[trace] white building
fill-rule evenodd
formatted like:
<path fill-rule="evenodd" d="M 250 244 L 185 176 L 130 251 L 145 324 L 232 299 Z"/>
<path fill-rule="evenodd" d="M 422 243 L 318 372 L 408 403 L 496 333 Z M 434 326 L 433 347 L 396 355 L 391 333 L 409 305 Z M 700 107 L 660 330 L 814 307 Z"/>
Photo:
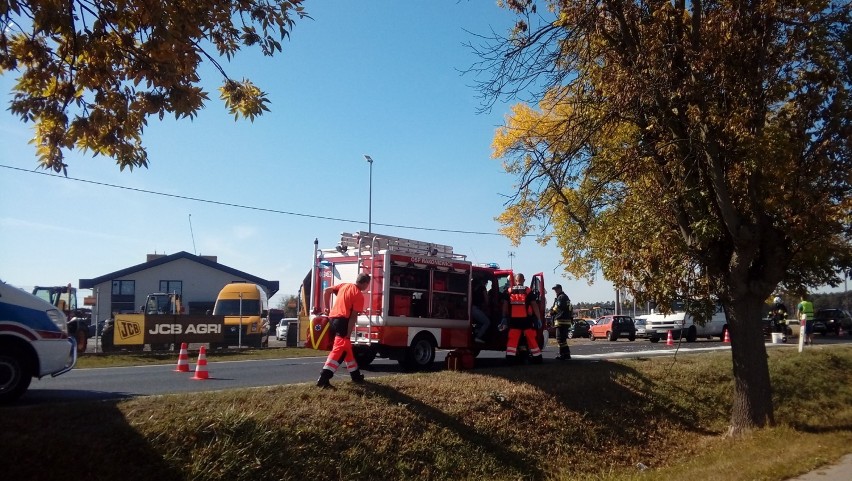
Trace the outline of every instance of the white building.
<path fill-rule="evenodd" d="M 254 283 L 265 289 L 269 298 L 279 290 L 279 282 L 266 280 L 218 263 L 216 256 L 198 256 L 183 251 L 170 255 L 148 254 L 146 262 L 91 279 L 79 279 L 79 289 L 92 289 L 96 304 L 92 309 L 98 320 L 106 319 L 113 313 L 138 312 L 145 301 L 148 294 L 158 292 L 175 292 L 181 295 L 184 308 L 188 314 L 202 314 L 212 310 L 217 296 L 224 285 L 238 281 Z"/>

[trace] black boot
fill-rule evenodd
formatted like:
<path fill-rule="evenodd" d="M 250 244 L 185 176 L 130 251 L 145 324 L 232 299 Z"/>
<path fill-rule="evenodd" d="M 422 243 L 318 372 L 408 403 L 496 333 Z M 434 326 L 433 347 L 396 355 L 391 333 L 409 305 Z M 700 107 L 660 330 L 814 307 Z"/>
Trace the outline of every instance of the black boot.
<path fill-rule="evenodd" d="M 326 369 L 323 369 L 319 378 L 316 383 L 316 386 L 322 388 L 328 388 L 332 387 L 329 381 L 333 377 L 334 373 L 330 370 Z"/>
<path fill-rule="evenodd" d="M 560 349 L 559 356 L 557 356 L 557 359 L 561 360 L 566 361 L 571 359 L 569 346 L 565 345 L 567 346 L 560 346 Z"/>
<path fill-rule="evenodd" d="M 353 382 L 357 384 L 362 384 L 365 382 L 365 378 L 363 374 L 359 370 L 355 370 L 350 373 L 352 382 Z"/>

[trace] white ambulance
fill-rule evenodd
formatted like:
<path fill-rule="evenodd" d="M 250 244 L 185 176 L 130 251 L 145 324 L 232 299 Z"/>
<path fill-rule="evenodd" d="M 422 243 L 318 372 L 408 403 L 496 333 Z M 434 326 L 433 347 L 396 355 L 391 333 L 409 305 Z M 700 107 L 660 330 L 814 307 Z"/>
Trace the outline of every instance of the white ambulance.
<path fill-rule="evenodd" d="M 39 378 L 49 375 L 55 377 L 71 370 L 77 362 L 76 341 L 67 335 L 66 316 L 54 306 L 40 298 L 0 281 L 0 404 L 10 403 L 19 398 L 28 388 L 33 377 Z"/>

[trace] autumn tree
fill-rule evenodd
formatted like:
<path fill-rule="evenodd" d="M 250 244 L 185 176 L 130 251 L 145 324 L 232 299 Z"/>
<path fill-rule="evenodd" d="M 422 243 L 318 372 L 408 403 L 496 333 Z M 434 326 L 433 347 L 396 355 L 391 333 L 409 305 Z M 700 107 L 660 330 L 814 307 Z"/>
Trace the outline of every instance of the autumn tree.
<path fill-rule="evenodd" d="M 487 107 L 500 98 L 520 98 L 494 138 L 494 154 L 517 180 L 517 191 L 500 218 L 504 233 L 517 244 L 526 233 L 535 232 L 542 243 L 555 242 L 561 249 L 566 272 L 577 277 L 593 279 L 598 270 L 618 287 L 630 289 L 639 300 L 654 300 L 665 311 L 676 298 L 692 299 L 688 310 L 704 319 L 718 298 L 727 312 L 731 334 L 734 383 L 731 434 L 774 423 L 771 385 L 761 327 L 761 304 L 779 287 L 792 290 L 838 282 L 837 270 L 849 267 L 852 256 L 852 168 L 852 64 L 850 2 L 826 0 L 752 1 L 716 0 L 566 0 L 560 1 L 506 0 L 504 5 L 518 15 L 516 27 L 506 36 L 483 37 L 472 46 L 482 59 L 474 66 Z"/>
<path fill-rule="evenodd" d="M 209 97 L 200 84 L 198 69 L 204 59 L 216 67 L 223 77 L 219 95 L 232 115 L 252 120 L 269 108 L 267 95 L 248 79 L 235 80 L 225 72 L 220 59 L 230 60 L 243 47 L 257 47 L 268 57 L 281 50 L 280 40 L 288 37 L 296 19 L 307 16 L 299 0 L 194 0 L 188 1 L 107 0 L 0 0 L 0 74 L 19 73 L 8 110 L 24 121 L 34 123 L 34 139 L 41 167 L 66 172 L 63 150 L 76 149 L 114 158 L 121 169 L 148 166 L 147 152 L 142 143 L 142 133 L 149 117 L 156 116 L 161 120 L 167 113 L 179 118 L 193 117 Z"/>
<path fill-rule="evenodd" d="M 284 311 L 284 317 L 293 318 L 298 316 L 298 304 L 299 300 L 297 296 L 292 294 L 285 297 L 281 298 L 276 308 Z"/>

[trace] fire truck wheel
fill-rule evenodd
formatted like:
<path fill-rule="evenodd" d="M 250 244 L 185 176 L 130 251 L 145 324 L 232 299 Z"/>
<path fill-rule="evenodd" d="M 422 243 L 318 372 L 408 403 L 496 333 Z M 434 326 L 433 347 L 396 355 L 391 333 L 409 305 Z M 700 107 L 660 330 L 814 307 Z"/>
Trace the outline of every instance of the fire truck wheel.
<path fill-rule="evenodd" d="M 359 368 L 366 368 L 372 363 L 376 356 L 375 350 L 369 347 L 365 346 L 353 346 L 353 353 Z"/>
<path fill-rule="evenodd" d="M 415 337 L 410 346 L 406 351 L 405 357 L 400 362 L 404 368 L 412 370 L 426 370 L 432 366 L 435 356 L 436 343 L 433 337 L 429 334 L 421 333 Z"/>

